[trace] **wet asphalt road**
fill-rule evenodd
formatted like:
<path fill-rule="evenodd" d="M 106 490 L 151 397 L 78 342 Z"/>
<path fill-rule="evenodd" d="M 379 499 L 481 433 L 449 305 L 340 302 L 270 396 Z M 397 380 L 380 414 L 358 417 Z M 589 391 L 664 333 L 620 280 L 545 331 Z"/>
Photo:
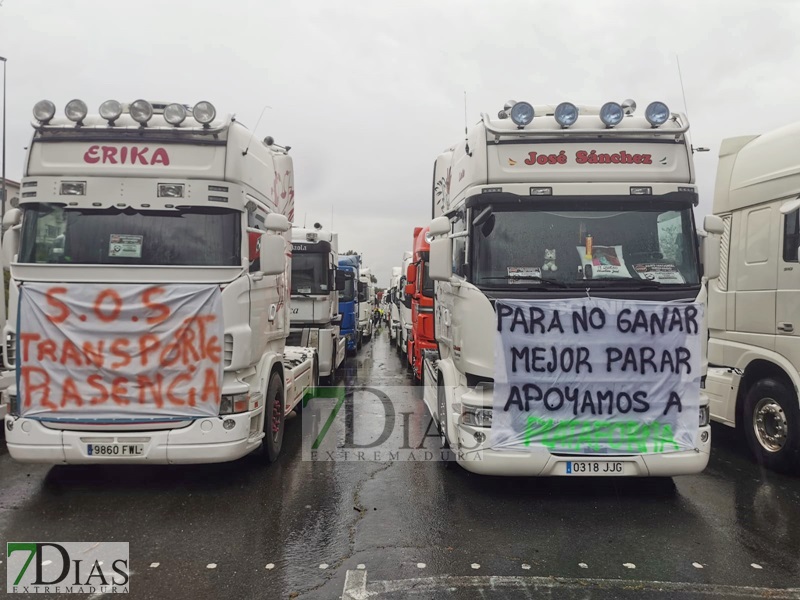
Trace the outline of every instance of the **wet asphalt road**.
<path fill-rule="evenodd" d="M 376 598 L 672 598 L 799 597 L 800 582 L 800 479 L 762 471 L 739 446 L 735 433 L 716 426 L 711 464 L 702 475 L 669 480 L 507 479 L 480 477 L 433 462 L 361 461 L 314 462 L 302 459 L 301 416 L 288 422 L 282 458 L 271 466 L 254 457 L 223 465 L 178 467 L 54 467 L 15 464 L 0 448 L 0 541 L 125 541 L 130 542 L 132 598 L 280 598 L 329 599 L 341 597 L 348 569 L 351 588 Z M 383 331 L 348 362 L 338 385 L 386 387 L 396 412 L 409 412 L 408 424 L 417 435 L 424 431 L 428 420 L 421 399 Z M 354 417 L 379 431 L 383 410 Z M 332 427 L 333 431 L 352 429 L 345 409 Z"/>

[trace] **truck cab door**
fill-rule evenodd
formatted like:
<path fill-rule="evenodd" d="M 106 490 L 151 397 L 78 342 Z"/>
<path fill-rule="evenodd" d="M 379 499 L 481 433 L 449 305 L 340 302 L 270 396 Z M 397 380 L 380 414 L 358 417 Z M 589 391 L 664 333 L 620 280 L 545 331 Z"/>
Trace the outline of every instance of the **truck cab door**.
<path fill-rule="evenodd" d="M 735 332 L 737 341 L 770 350 L 775 349 L 776 327 L 776 307 L 779 249 L 775 242 L 780 236 L 778 202 L 746 209 L 741 212 L 740 233 L 741 237 L 738 244 L 738 263 L 736 273 Z"/>
<path fill-rule="evenodd" d="M 798 260 L 798 246 L 800 246 L 800 201 L 794 200 L 786 203 L 781 208 L 781 225 L 780 248 L 778 260 L 779 267 L 776 306 L 776 351 L 788 359 L 797 369 L 800 364 L 800 288 L 800 264 Z"/>

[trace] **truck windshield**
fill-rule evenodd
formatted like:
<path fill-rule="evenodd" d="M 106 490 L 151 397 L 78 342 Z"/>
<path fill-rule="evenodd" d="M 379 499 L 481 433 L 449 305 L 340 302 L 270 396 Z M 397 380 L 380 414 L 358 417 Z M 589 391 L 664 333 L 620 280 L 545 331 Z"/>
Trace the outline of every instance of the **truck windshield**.
<path fill-rule="evenodd" d="M 22 207 L 24 212 L 19 255 L 22 263 L 105 265 L 110 264 L 192 266 L 241 266 L 241 213 L 235 210 L 199 207 L 188 207 L 178 210 L 160 211 L 156 210 L 67 208 L 60 205 L 41 203 Z"/>
<path fill-rule="evenodd" d="M 329 288 L 327 262 L 328 254 L 320 253 L 303 253 L 293 252 L 292 259 L 292 278 L 291 289 L 292 293 L 309 294 L 328 294 Z"/>
<path fill-rule="evenodd" d="M 355 298 L 355 281 L 351 274 L 345 278 L 345 282 L 344 289 L 340 293 L 340 302 L 352 302 Z"/>
<path fill-rule="evenodd" d="M 691 209 L 689 205 L 667 206 L 650 202 L 609 203 L 587 198 L 578 211 L 556 204 L 539 204 L 534 208 L 497 206 L 472 210 L 474 215 L 491 216 L 473 219 L 472 280 L 477 285 L 487 287 L 501 287 L 525 284 L 529 286 L 553 281 L 563 285 L 585 285 L 585 280 L 603 281 L 605 285 L 629 285 L 633 282 L 666 285 L 699 284 L 695 237 Z"/>

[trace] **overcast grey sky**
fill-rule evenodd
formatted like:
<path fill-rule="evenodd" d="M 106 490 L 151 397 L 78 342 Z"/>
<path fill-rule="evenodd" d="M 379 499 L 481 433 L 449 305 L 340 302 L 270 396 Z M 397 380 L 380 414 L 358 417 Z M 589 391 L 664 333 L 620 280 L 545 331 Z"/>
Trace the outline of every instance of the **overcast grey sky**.
<path fill-rule="evenodd" d="M 440 151 L 460 139 L 463 131 L 463 91 L 467 90 L 469 121 L 476 122 L 481 112 L 495 113 L 509 97 L 539 105 L 567 100 L 586 105 L 633 97 L 641 107 L 658 98 L 677 111 L 683 108 L 675 57 L 680 56 L 694 145 L 711 147 L 711 152 L 694 156 L 701 195 L 701 215 L 710 209 L 720 139 L 734 135 L 760 133 L 792 121 L 800 102 L 797 69 L 800 64 L 800 2 L 793 0 L 551 1 L 447 0 L 409 1 L 214 1 L 3 0 L 0 9 L 0 55 L 8 57 L 7 176 L 21 178 L 33 104 L 42 97 L 54 100 L 60 112 L 68 99 L 83 98 L 94 111 L 104 99 L 132 100 L 142 98 L 190 103 L 205 99 L 253 128 L 264 105 L 270 105 L 257 130 L 258 136 L 273 135 L 279 143 L 291 145 L 295 168 L 297 221 L 331 223 L 340 234 L 340 250 L 359 249 L 383 286 L 411 242 L 413 227 L 429 222 L 433 160 Z"/>

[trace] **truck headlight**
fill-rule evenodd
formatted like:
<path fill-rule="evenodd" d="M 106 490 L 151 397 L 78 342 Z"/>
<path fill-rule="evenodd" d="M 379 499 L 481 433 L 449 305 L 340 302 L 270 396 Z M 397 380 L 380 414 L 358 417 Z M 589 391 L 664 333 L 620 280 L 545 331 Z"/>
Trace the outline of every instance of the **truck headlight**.
<path fill-rule="evenodd" d="M 700 427 L 704 427 L 709 425 L 710 419 L 710 410 L 708 405 L 704 406 L 701 406 L 699 410 L 699 423 Z"/>
<path fill-rule="evenodd" d="M 246 412 L 249 408 L 249 396 L 246 392 L 241 394 L 223 395 L 221 399 L 219 415 L 225 415 Z"/>
<path fill-rule="evenodd" d="M 484 408 L 472 407 L 464 405 L 462 409 L 462 424 L 478 427 L 491 427 L 492 423 L 492 408 Z"/>

